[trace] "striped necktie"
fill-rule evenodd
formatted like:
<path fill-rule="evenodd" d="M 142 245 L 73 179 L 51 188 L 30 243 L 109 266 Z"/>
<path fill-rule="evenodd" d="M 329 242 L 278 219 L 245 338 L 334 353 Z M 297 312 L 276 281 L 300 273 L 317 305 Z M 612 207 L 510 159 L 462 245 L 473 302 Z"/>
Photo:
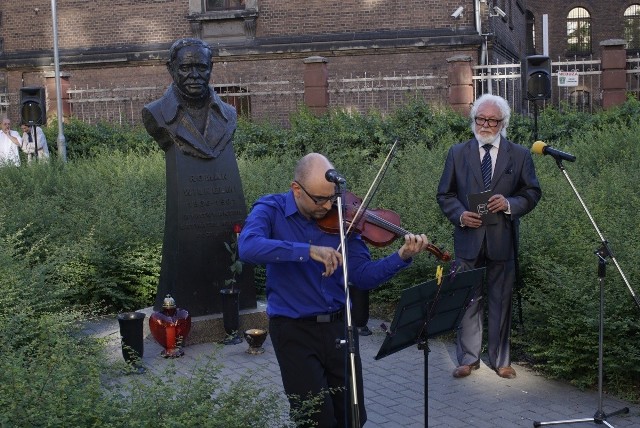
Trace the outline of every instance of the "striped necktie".
<path fill-rule="evenodd" d="M 486 151 L 484 155 L 481 162 L 481 172 L 485 190 L 489 190 L 491 185 L 492 165 L 490 153 L 490 149 L 492 148 L 492 144 L 486 144 L 481 147 Z"/>

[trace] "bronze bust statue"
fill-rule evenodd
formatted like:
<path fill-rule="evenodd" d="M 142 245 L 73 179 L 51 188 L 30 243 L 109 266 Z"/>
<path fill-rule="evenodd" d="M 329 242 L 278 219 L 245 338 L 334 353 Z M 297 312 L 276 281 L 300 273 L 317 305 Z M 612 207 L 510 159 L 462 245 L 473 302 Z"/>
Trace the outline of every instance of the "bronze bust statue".
<path fill-rule="evenodd" d="M 212 50 L 207 44 L 198 39 L 187 38 L 176 41 L 170 48 L 170 58 L 167 64 L 167 68 L 173 79 L 173 83 L 161 98 L 147 105 L 143 110 L 143 122 L 148 132 L 165 151 L 173 144 L 177 144 L 183 152 L 192 156 L 208 159 L 217 158 L 231 140 L 236 128 L 237 118 L 235 109 L 222 101 L 209 85 L 212 68 Z"/>
<path fill-rule="evenodd" d="M 163 96 L 145 106 L 142 111 L 143 122 L 147 131 L 165 152 L 167 193 L 166 198 L 166 214 L 160 279 L 156 296 L 155 309 L 161 308 L 163 297 L 170 293 L 179 306 L 185 308 L 193 317 L 221 312 L 220 291 L 229 275 L 230 260 L 224 244 L 232 239 L 234 226 L 243 222 L 246 216 L 246 205 L 232 141 L 237 123 L 237 115 L 234 107 L 222 101 L 209 84 L 212 72 L 213 51 L 207 44 L 200 39 L 186 38 L 177 40 L 170 48 L 167 69 L 174 80 Z M 256 307 L 255 293 L 251 272 L 246 272 L 237 284 L 241 290 L 240 303 L 241 308 Z"/>

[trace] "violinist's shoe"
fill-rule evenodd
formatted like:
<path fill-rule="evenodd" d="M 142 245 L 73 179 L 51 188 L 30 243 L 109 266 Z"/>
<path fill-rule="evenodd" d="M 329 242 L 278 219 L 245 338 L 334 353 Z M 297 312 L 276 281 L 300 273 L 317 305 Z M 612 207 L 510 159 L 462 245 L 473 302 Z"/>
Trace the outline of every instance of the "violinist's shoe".
<path fill-rule="evenodd" d="M 480 362 L 479 360 L 474 363 L 470 365 L 462 365 L 457 367 L 453 372 L 453 377 L 456 378 L 461 378 L 469 376 L 473 370 L 477 370 L 480 366 Z"/>

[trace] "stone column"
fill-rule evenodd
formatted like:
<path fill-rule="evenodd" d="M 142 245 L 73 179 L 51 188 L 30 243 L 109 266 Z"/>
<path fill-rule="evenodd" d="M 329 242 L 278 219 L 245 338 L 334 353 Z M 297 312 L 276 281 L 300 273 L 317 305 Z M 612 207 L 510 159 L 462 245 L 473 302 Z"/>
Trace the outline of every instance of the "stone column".
<path fill-rule="evenodd" d="M 326 112 L 329 104 L 328 81 L 328 72 L 327 59 L 319 56 L 313 56 L 304 59 L 304 101 L 306 106 L 316 115 L 320 115 Z"/>
<path fill-rule="evenodd" d="M 603 109 L 607 109 L 622 104 L 626 101 L 626 91 L 627 87 L 626 72 L 626 59 L 625 40 L 619 39 L 611 39 L 600 42 L 601 50 L 601 55 L 602 77 L 601 83 L 602 95 L 602 105 Z"/>
<path fill-rule="evenodd" d="M 457 55 L 447 59 L 448 65 L 448 80 L 449 84 L 448 99 L 449 105 L 456 111 L 464 115 L 468 115 L 472 104 L 474 100 L 473 83 L 473 75 L 471 65 L 472 57 L 467 55 Z"/>
<path fill-rule="evenodd" d="M 55 72 L 48 72 L 45 74 L 47 101 L 46 109 L 48 118 L 57 117 L 57 98 Z M 61 91 L 63 118 L 71 116 L 71 105 L 69 102 L 69 98 L 68 91 L 70 87 L 70 74 L 66 72 L 60 72 Z"/>

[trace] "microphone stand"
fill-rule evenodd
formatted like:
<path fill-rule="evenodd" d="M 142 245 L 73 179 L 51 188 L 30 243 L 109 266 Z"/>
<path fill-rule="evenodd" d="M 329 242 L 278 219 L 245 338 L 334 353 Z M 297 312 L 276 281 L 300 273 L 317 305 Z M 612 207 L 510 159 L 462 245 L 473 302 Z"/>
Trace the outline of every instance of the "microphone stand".
<path fill-rule="evenodd" d="M 335 183 L 336 193 L 338 196 L 336 203 L 338 208 L 338 221 L 340 232 L 340 243 L 338 248 L 341 252 L 343 259 L 343 276 L 344 280 L 346 325 L 347 339 L 336 339 L 336 347 L 339 348 L 347 344 L 349 355 L 350 371 L 349 380 L 351 388 L 350 402 L 351 414 L 351 428 L 357 428 L 361 427 L 357 389 L 356 367 L 355 363 L 357 350 L 351 313 L 351 301 L 349 289 L 347 261 L 346 236 L 350 232 L 353 225 L 358 223 L 360 216 L 366 212 L 366 208 L 371 200 L 370 196 L 374 188 L 377 188 L 389 165 L 395 153 L 399 140 L 396 138 L 383 164 L 353 218 L 346 233 L 344 230 L 344 212 L 345 208 L 343 197 L 346 190 L 346 181 L 338 181 Z"/>
<path fill-rule="evenodd" d="M 346 183 L 342 182 L 341 184 L 336 183 L 336 187 L 338 214 L 338 221 L 340 233 L 340 247 L 343 261 L 342 265 L 344 282 L 345 302 L 344 310 L 346 315 L 346 327 L 347 339 L 336 339 L 336 347 L 340 348 L 346 345 L 349 356 L 349 390 L 351 391 L 350 398 L 351 420 L 351 427 L 356 428 L 361 427 L 360 418 L 358 396 L 356 370 L 356 355 L 357 351 L 351 314 L 351 301 L 349 291 L 346 235 L 344 229 L 343 210 L 344 212 L 343 195 L 345 191 Z"/>
<path fill-rule="evenodd" d="M 607 417 L 616 415 L 629 413 L 629 408 L 627 407 L 606 414 L 603 410 L 603 348 L 604 326 L 604 280 L 606 272 L 606 268 L 607 258 L 611 258 L 628 288 L 637 306 L 640 308 L 640 303 L 621 268 L 612 253 L 607 241 L 604 237 L 565 169 L 561 158 L 557 157 L 555 159 L 558 166 L 563 173 L 589 218 L 601 241 L 601 245 L 595 252 L 598 258 L 598 277 L 600 297 L 599 314 L 598 369 L 598 409 L 592 418 L 586 418 L 545 422 L 534 421 L 533 426 L 536 427 L 548 425 L 577 423 L 586 422 L 593 422 L 597 424 L 603 424 L 611 428 L 614 428 L 611 424 L 607 422 Z"/>

